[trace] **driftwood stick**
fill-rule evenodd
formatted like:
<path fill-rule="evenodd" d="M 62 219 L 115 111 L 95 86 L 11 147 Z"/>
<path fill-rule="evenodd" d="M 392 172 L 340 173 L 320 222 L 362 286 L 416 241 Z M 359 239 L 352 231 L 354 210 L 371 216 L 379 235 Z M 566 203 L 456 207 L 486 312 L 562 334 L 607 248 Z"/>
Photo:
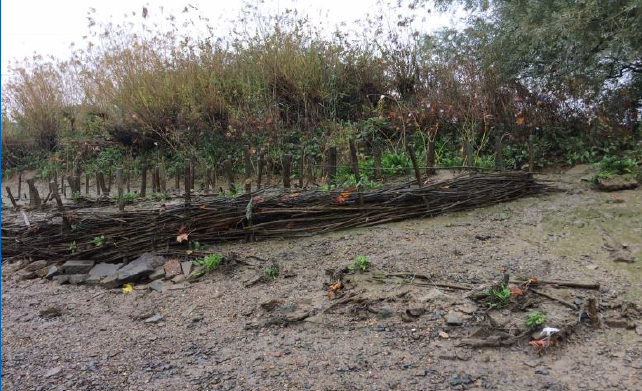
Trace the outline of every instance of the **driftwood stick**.
<path fill-rule="evenodd" d="M 532 288 L 529 290 L 536 294 L 546 298 L 550 299 L 566 306 L 569 308 L 576 310 L 577 306 L 574 304 L 544 292 Z"/>
<path fill-rule="evenodd" d="M 6 191 L 9 198 L 14 208 L 15 209 L 19 209 L 19 207 L 13 195 L 9 186 L 6 186 Z"/>
<path fill-rule="evenodd" d="M 571 281 L 551 280 L 539 280 L 530 284 L 533 285 L 556 285 L 561 287 L 576 288 L 581 289 L 600 290 L 600 283 L 588 283 Z M 524 284 L 529 282 L 527 281 L 511 281 L 511 283 L 518 284 Z"/>

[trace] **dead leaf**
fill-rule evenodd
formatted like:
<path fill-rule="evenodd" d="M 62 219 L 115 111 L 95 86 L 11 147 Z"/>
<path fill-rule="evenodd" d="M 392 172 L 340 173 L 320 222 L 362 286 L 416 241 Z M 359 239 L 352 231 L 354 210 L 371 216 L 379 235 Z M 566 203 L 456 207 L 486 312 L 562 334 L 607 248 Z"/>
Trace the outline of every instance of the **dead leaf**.
<path fill-rule="evenodd" d="M 188 241 L 189 235 L 190 234 L 184 233 L 182 234 L 181 234 L 176 237 L 176 241 L 179 243 L 182 243 L 184 241 Z"/>
<path fill-rule="evenodd" d="M 440 331 L 439 333 L 439 337 L 446 339 L 450 338 L 449 337 L 449 336 L 446 332 Z"/>

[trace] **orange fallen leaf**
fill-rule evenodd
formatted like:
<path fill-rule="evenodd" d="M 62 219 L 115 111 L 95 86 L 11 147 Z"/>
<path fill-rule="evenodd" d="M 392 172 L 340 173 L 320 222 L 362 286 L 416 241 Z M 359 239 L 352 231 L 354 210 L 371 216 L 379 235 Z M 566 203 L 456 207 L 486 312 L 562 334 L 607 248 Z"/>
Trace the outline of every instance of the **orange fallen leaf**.
<path fill-rule="evenodd" d="M 334 203 L 339 204 L 344 204 L 346 200 L 341 196 L 339 196 L 334 199 Z"/>
<path fill-rule="evenodd" d="M 517 288 L 510 288 L 511 293 L 515 296 L 522 296 L 524 294 L 522 290 Z"/>
<path fill-rule="evenodd" d="M 183 234 L 181 234 L 176 237 L 176 241 L 179 243 L 182 243 L 184 241 L 188 241 L 189 235 L 190 234 L 185 233 Z"/>
<path fill-rule="evenodd" d="M 199 207 L 201 209 L 206 209 L 206 207 L 204 204 Z"/>
<path fill-rule="evenodd" d="M 332 290 L 328 292 L 328 298 L 331 300 L 333 300 L 335 297 L 336 296 L 335 291 Z"/>
<path fill-rule="evenodd" d="M 529 345 L 539 348 L 544 348 L 549 347 L 554 345 L 554 341 L 552 340 L 539 340 L 535 341 L 531 341 L 530 340 Z"/>
<path fill-rule="evenodd" d="M 340 282 L 338 282 L 336 283 L 332 285 L 331 284 L 331 289 L 336 291 L 341 289 L 342 287 L 342 283 Z"/>
<path fill-rule="evenodd" d="M 352 193 L 346 192 L 342 193 L 340 193 L 341 197 L 348 198 L 351 194 Z"/>

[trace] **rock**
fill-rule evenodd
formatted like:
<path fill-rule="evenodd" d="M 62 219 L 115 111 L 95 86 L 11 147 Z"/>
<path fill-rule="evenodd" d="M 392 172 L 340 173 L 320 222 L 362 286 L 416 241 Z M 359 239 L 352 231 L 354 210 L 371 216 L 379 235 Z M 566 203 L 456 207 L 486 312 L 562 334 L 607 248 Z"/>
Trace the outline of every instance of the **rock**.
<path fill-rule="evenodd" d="M 614 191 L 627 190 L 634 189 L 638 187 L 637 181 L 633 178 L 626 178 L 618 175 L 611 178 L 606 179 L 598 179 L 596 185 L 597 189 L 603 191 L 609 192 Z"/>
<path fill-rule="evenodd" d="M 43 278 L 47 275 L 49 267 L 45 267 L 40 269 L 35 272 L 38 277 Z"/>
<path fill-rule="evenodd" d="M 532 368 L 534 368 L 541 364 L 541 360 L 533 359 L 534 360 L 525 361 L 524 364 Z"/>
<path fill-rule="evenodd" d="M 64 274 L 87 274 L 94 266 L 95 262 L 90 260 L 69 260 L 62 265 L 62 270 Z"/>
<path fill-rule="evenodd" d="M 264 310 L 268 311 L 272 311 L 277 308 L 280 304 L 280 301 L 276 299 L 271 299 L 261 303 L 260 305 Z"/>
<path fill-rule="evenodd" d="M 162 292 L 163 290 L 163 281 L 159 279 L 155 280 L 149 284 L 149 288 L 153 290 L 158 292 Z"/>
<path fill-rule="evenodd" d="M 59 308 L 55 307 L 50 307 L 48 308 L 39 312 L 39 316 L 46 319 L 49 319 L 61 316 L 62 312 Z"/>
<path fill-rule="evenodd" d="M 113 264 L 103 262 L 96 265 L 90 270 L 89 275 L 86 281 L 87 284 L 98 284 L 105 278 L 117 272 L 123 265 L 123 263 Z"/>
<path fill-rule="evenodd" d="M 205 273 L 205 268 L 202 266 L 197 266 L 195 267 L 194 267 L 191 273 L 187 276 L 185 280 L 188 281 L 194 281 L 202 277 Z"/>
<path fill-rule="evenodd" d="M 51 369 L 45 373 L 45 377 L 47 378 L 58 375 L 58 374 L 62 372 L 62 367 L 56 367 Z"/>
<path fill-rule="evenodd" d="M 175 283 L 179 283 L 185 280 L 185 275 L 181 274 L 180 274 L 176 276 L 170 280 Z"/>
<path fill-rule="evenodd" d="M 28 280 L 37 278 L 37 274 L 33 271 L 29 271 L 24 269 L 18 271 L 15 275 L 17 276 L 18 280 Z"/>
<path fill-rule="evenodd" d="M 377 314 L 378 317 L 383 319 L 392 316 L 394 313 L 391 307 L 387 305 L 385 305 L 378 309 Z"/>
<path fill-rule="evenodd" d="M 491 236 L 489 235 L 475 235 L 475 239 L 482 241 L 485 241 L 491 238 Z"/>
<path fill-rule="evenodd" d="M 156 280 L 164 278 L 166 274 L 165 273 L 165 269 L 162 267 L 158 267 L 151 275 L 150 273 L 149 279 L 153 281 Z"/>
<path fill-rule="evenodd" d="M 56 283 L 60 285 L 67 284 L 69 281 L 69 276 L 67 275 L 57 275 L 59 276 L 54 276 L 52 279 L 53 282 Z"/>
<path fill-rule="evenodd" d="M 155 324 L 160 322 L 163 318 L 161 315 L 157 314 L 156 314 L 144 320 L 145 323 Z"/>
<path fill-rule="evenodd" d="M 45 278 L 50 279 L 51 279 L 55 276 L 59 275 L 62 272 L 60 267 L 53 265 L 49 267 L 46 276 L 45 274 Z"/>
<path fill-rule="evenodd" d="M 425 313 L 425 309 L 422 307 L 417 307 L 413 308 L 410 308 L 406 309 L 406 315 L 411 316 L 409 317 L 414 317 L 416 318 L 421 316 Z"/>
<path fill-rule="evenodd" d="M 101 280 L 100 283 L 101 286 L 107 289 L 112 289 L 117 287 L 120 286 L 120 282 L 118 278 L 119 276 L 118 272 L 116 272 Z"/>
<path fill-rule="evenodd" d="M 40 269 L 44 268 L 48 266 L 48 262 L 44 260 L 37 260 L 39 261 L 32 262 L 26 266 L 23 270 L 29 271 L 30 272 L 34 272 Z"/>
<path fill-rule="evenodd" d="M 459 315 L 452 311 L 446 315 L 446 323 L 449 325 L 458 325 L 456 326 L 462 325 L 464 321 L 463 320 Z"/>
<path fill-rule="evenodd" d="M 462 312 L 466 314 L 472 314 L 478 310 L 478 306 L 472 303 L 465 303 L 467 304 L 460 305 L 457 309 Z"/>
<path fill-rule="evenodd" d="M 192 261 L 184 261 L 186 262 L 181 262 L 181 266 L 184 276 L 186 277 L 190 274 L 192 267 Z"/>
<path fill-rule="evenodd" d="M 156 268 L 163 265 L 166 261 L 163 257 L 150 253 L 143 253 L 140 257 L 118 270 L 118 278 L 120 282 L 130 282 L 139 280 L 147 277 L 154 272 Z"/>
<path fill-rule="evenodd" d="M 72 274 L 67 276 L 70 278 L 68 280 L 69 284 L 76 285 L 82 284 L 87 280 L 88 276 L 88 274 Z"/>
<path fill-rule="evenodd" d="M 181 274 L 182 270 L 181 265 L 179 261 L 175 259 L 170 259 L 165 263 L 163 267 L 165 272 L 165 278 L 170 279 L 177 275 Z"/>

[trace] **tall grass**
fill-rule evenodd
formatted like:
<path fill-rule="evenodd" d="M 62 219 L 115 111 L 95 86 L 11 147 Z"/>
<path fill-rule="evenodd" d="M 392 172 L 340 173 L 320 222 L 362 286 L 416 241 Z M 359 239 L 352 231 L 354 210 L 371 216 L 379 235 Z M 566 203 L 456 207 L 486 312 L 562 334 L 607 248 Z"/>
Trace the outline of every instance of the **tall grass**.
<path fill-rule="evenodd" d="M 374 17 L 361 23 L 359 34 L 338 27 L 330 36 L 318 25 L 293 9 L 280 14 L 266 13 L 250 5 L 239 14 L 231 30 L 221 30 L 202 15 L 188 13 L 188 34 L 177 17 L 145 8 L 119 24 L 97 22 L 89 12 L 90 32 L 82 48 L 77 48 L 68 60 L 34 58 L 12 67 L 10 80 L 2 86 L 7 109 L 3 114 L 3 163 L 18 164 L 4 159 L 31 142 L 35 151 L 46 153 L 61 149 L 61 138 L 86 138 L 114 140 L 135 150 L 145 151 L 158 144 L 177 157 L 195 148 L 222 157 L 241 143 L 262 144 L 279 157 L 284 149 L 307 145 L 313 153 L 322 154 L 329 143 L 347 147 L 347 135 L 360 135 L 367 142 L 379 142 L 401 151 L 411 134 L 424 145 L 439 133 L 454 134 L 456 139 L 472 142 L 479 151 L 485 148 L 491 132 L 518 134 L 525 129 L 515 119 L 524 115 L 529 124 L 541 126 L 564 119 L 559 113 L 559 101 L 539 105 L 536 95 L 513 80 L 504 80 L 484 52 L 484 34 L 450 31 L 428 34 L 416 30 L 415 8 L 396 8 L 385 18 Z M 191 37 L 193 29 L 205 34 Z"/>

